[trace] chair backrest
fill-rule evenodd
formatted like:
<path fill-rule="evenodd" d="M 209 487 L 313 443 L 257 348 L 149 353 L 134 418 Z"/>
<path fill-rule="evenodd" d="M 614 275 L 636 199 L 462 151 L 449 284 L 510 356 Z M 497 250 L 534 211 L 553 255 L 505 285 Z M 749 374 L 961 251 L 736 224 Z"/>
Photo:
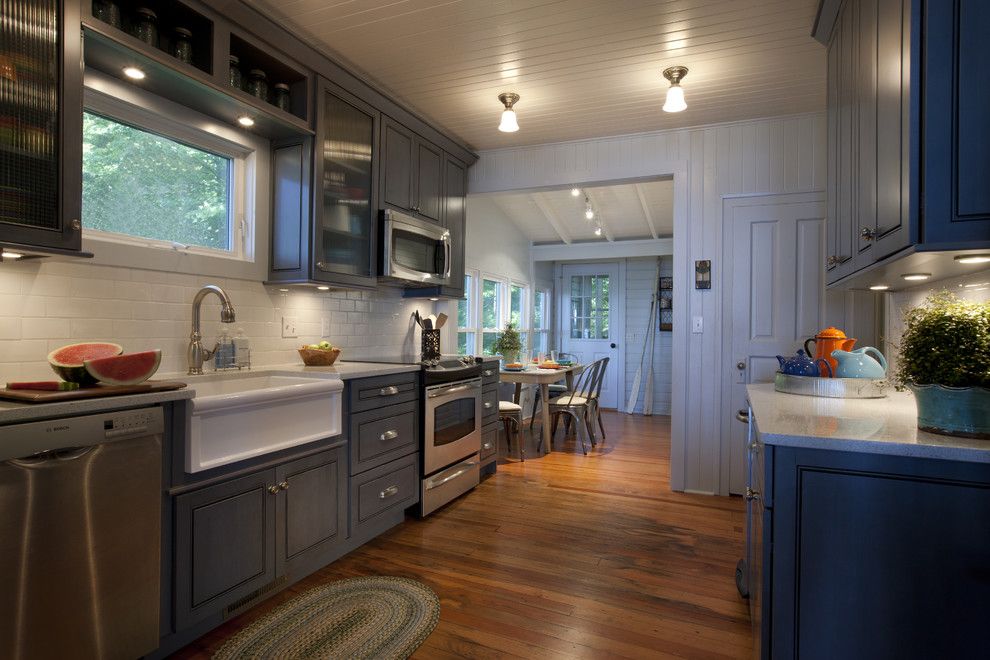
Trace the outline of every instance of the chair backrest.
<path fill-rule="evenodd" d="M 578 376 L 571 391 L 567 393 L 558 399 L 562 403 L 569 406 L 574 404 L 574 399 L 578 397 L 587 399 L 592 392 L 594 392 L 594 387 L 598 379 L 598 371 L 601 365 L 601 359 L 586 366 Z"/>
<path fill-rule="evenodd" d="M 605 357 L 598 360 L 595 364 L 599 364 L 598 370 L 596 376 L 596 380 L 593 386 L 592 391 L 595 397 L 600 397 L 606 371 L 610 359 L 609 357 Z"/>

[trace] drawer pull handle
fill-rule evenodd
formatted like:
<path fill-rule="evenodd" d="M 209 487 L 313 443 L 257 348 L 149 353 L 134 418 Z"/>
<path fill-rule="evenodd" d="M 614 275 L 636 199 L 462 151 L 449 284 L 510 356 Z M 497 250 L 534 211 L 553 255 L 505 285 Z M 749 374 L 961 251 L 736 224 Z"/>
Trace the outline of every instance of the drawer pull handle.
<path fill-rule="evenodd" d="M 397 430 L 389 430 L 384 432 L 380 436 L 380 440 L 384 442 L 385 441 L 389 441 L 398 438 L 399 434 Z"/>
<path fill-rule="evenodd" d="M 494 372 L 491 370 L 484 370 L 483 372 L 483 376 L 488 377 L 492 376 Z"/>
<path fill-rule="evenodd" d="M 484 405 L 485 408 L 488 409 L 492 408 L 493 406 L 494 405 L 490 402 L 485 402 Z"/>
<path fill-rule="evenodd" d="M 390 386 L 379 389 L 379 396 L 394 396 L 399 394 L 399 389 L 395 386 Z"/>
<path fill-rule="evenodd" d="M 380 499 L 386 499 L 395 495 L 399 492 L 398 486 L 394 485 L 388 487 L 381 491 L 379 495 Z"/>
<path fill-rule="evenodd" d="M 488 450 L 492 448 L 493 444 L 489 442 L 485 442 L 487 443 L 484 443 L 482 448 L 485 450 Z"/>
<path fill-rule="evenodd" d="M 740 422 L 748 424 L 749 422 L 749 412 L 746 410 L 738 410 L 736 414 L 736 419 Z"/>

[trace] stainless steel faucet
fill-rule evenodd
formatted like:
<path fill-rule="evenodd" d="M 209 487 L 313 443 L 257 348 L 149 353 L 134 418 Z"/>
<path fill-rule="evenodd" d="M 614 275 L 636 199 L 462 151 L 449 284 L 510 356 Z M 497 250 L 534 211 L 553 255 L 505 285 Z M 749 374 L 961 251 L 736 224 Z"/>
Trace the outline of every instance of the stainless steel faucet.
<path fill-rule="evenodd" d="M 200 310 L 203 299 L 210 293 L 216 294 L 221 300 L 221 323 L 235 323 L 235 313 L 229 297 L 223 289 L 215 285 L 206 285 L 199 290 L 193 299 L 192 308 L 192 323 L 189 347 L 187 353 L 189 375 L 198 375 L 203 373 L 202 367 L 205 360 L 210 360 L 217 348 L 216 344 L 212 350 L 205 349 L 201 342 L 200 321 Z"/>

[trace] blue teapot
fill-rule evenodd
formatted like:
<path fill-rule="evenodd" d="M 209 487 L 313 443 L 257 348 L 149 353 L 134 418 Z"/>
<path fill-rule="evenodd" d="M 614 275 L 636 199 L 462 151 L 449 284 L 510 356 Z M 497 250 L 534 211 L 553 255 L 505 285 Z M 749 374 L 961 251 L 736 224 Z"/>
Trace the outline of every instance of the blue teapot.
<path fill-rule="evenodd" d="M 820 374 L 819 363 L 827 369 L 830 378 L 832 374 L 831 366 L 824 358 L 812 359 L 805 354 L 804 350 L 798 350 L 796 355 L 789 358 L 785 358 L 779 355 L 776 356 L 780 364 L 779 372 L 789 375 L 818 377 Z"/>
<path fill-rule="evenodd" d="M 887 362 L 882 353 L 874 347 L 868 346 L 851 351 L 835 350 L 830 354 L 837 362 L 835 376 L 839 378 L 859 378 L 882 379 L 886 377 Z M 877 359 L 871 357 L 866 353 L 873 353 Z"/>

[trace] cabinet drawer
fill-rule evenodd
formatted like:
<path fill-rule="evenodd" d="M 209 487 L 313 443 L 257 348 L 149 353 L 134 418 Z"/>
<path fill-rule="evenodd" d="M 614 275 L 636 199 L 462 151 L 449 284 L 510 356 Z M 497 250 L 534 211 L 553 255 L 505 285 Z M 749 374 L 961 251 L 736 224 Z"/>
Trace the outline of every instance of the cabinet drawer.
<path fill-rule="evenodd" d="M 499 362 L 485 362 L 482 366 L 482 382 L 483 386 L 488 386 L 499 382 Z"/>
<path fill-rule="evenodd" d="M 389 511 L 400 510 L 418 502 L 419 495 L 418 468 L 419 453 L 415 453 L 379 467 L 352 478 L 351 495 L 351 514 L 352 530 L 366 524 L 373 524 L 376 518 Z"/>
<path fill-rule="evenodd" d="M 499 400 L 497 388 L 483 391 L 482 398 L 482 425 L 490 423 L 498 417 L 498 406 Z"/>
<path fill-rule="evenodd" d="M 351 413 L 361 412 L 399 403 L 418 400 L 419 395 L 418 378 L 418 372 L 404 373 L 349 381 L 349 409 Z"/>
<path fill-rule="evenodd" d="M 482 434 L 480 454 L 480 458 L 483 462 L 490 457 L 495 455 L 498 450 L 499 423 L 486 425 L 482 430 Z"/>
<path fill-rule="evenodd" d="M 393 406 L 351 415 L 350 452 L 350 473 L 353 475 L 378 466 L 416 451 L 419 445 L 419 426 L 417 402 L 413 401 Z"/>

